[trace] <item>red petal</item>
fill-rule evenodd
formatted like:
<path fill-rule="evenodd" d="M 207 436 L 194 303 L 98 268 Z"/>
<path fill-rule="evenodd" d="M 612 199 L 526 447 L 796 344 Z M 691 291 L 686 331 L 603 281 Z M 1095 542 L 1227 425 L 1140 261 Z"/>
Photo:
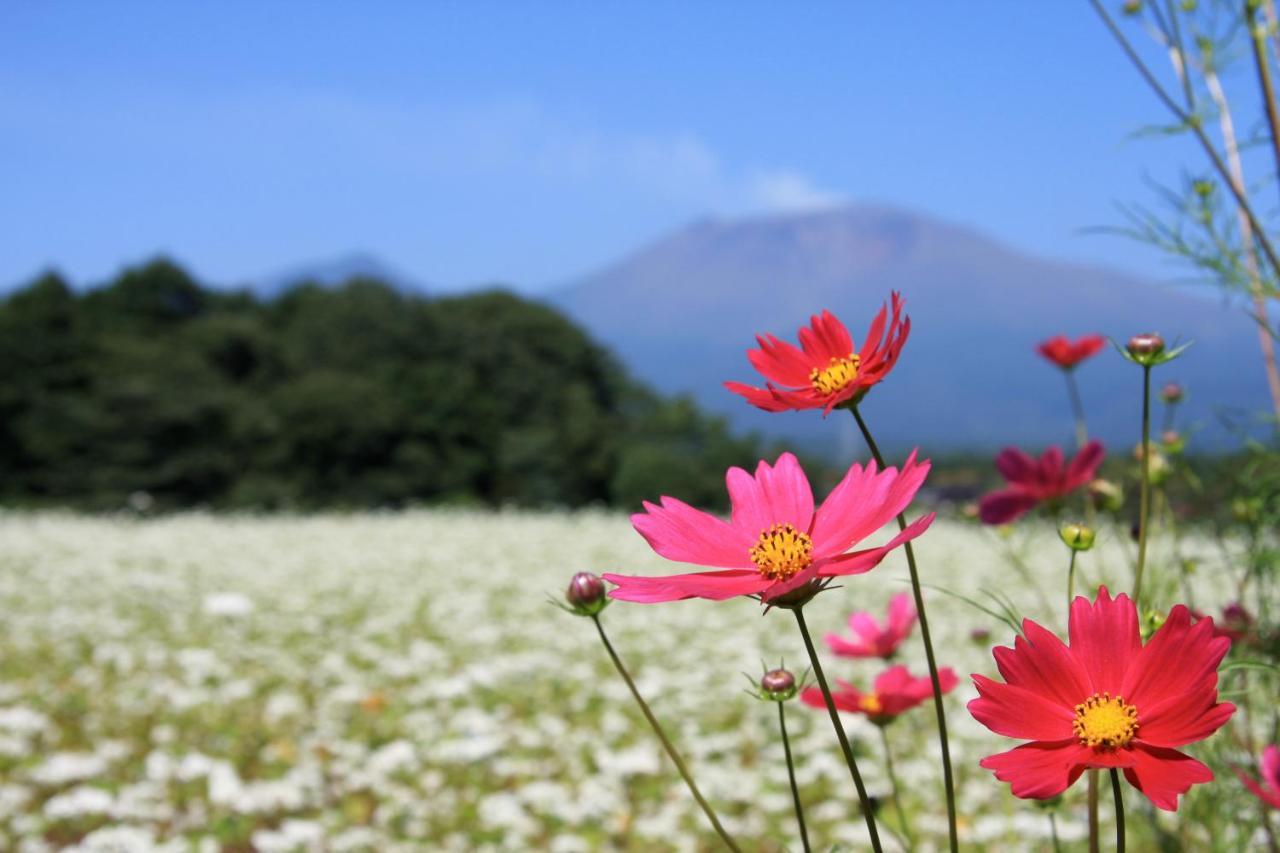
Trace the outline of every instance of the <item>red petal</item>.
<path fill-rule="evenodd" d="M 997 779 L 1010 783 L 1014 795 L 1022 798 L 1049 799 L 1059 794 L 1076 781 L 1085 768 L 1076 762 L 1078 744 L 1074 739 L 1054 742 L 1036 742 L 1023 745 L 1009 751 L 984 758 L 979 765 L 993 771 Z"/>
<path fill-rule="evenodd" d="M 1209 782 L 1215 779 L 1212 771 L 1202 763 L 1176 750 L 1147 745 L 1137 741 L 1129 751 L 1134 756 L 1135 762 L 1134 766 L 1125 770 L 1125 778 L 1157 807 L 1169 811 L 1177 811 L 1177 796 L 1184 793 L 1194 784 Z"/>
<path fill-rule="evenodd" d="M 998 667 L 1007 683 L 1022 687 L 1062 706 L 1072 708 L 1091 695 L 1091 684 L 1088 675 L 1060 639 L 1031 620 L 1024 620 L 1023 626 L 1026 636 L 1016 637 L 1014 648 L 997 647 L 992 651 Z"/>
<path fill-rule="evenodd" d="M 968 708 L 972 716 L 997 734 L 1018 739 L 1053 741 L 1073 738 L 1074 713 L 1069 707 L 1051 700 L 1032 690 L 1003 683 L 976 674 L 972 676 L 980 696 L 968 703 Z"/>
<path fill-rule="evenodd" d="M 985 523 L 995 525 L 1010 523 L 1025 514 L 1036 505 L 1038 500 L 1019 486 L 995 491 L 983 496 L 979 504 L 979 519 Z"/>
<path fill-rule="evenodd" d="M 1070 649 L 1092 680 L 1093 692 L 1107 692 L 1114 696 L 1122 695 L 1124 676 L 1131 662 L 1136 659 L 1142 647 L 1138 624 L 1136 607 L 1124 593 L 1112 600 L 1105 586 L 1100 588 L 1095 602 L 1091 604 L 1086 597 L 1079 596 L 1072 602 L 1069 619 Z"/>

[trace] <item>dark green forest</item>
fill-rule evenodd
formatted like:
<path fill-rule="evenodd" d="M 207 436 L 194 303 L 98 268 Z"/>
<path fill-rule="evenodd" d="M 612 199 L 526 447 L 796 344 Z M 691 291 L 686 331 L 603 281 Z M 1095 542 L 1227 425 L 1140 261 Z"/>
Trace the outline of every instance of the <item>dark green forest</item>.
<path fill-rule="evenodd" d="M 335 289 L 304 283 L 271 300 L 203 286 L 173 262 L 159 260 L 125 271 L 105 286 L 78 293 L 54 272 L 44 275 L 0 302 L 0 501 L 7 505 L 57 505 L 104 511 L 128 506 L 284 509 L 395 507 L 419 503 L 534 506 L 635 505 L 667 492 L 703 506 L 724 504 L 723 470 L 731 464 L 751 464 L 763 454 L 757 437 L 733 435 L 723 420 L 703 414 L 687 399 L 662 397 L 632 379 L 607 351 L 555 310 L 498 289 L 445 299 L 408 295 L 375 280 L 353 280 Z"/>

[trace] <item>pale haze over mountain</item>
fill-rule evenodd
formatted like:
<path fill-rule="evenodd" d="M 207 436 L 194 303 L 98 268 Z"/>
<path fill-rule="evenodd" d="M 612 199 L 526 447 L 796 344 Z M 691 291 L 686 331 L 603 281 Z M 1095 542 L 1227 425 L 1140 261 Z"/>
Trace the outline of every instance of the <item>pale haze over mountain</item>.
<path fill-rule="evenodd" d="M 888 207 L 856 206 L 811 213 L 727 221 L 705 220 L 662 238 L 613 265 L 556 290 L 551 300 L 611 347 L 640 376 L 665 391 L 689 392 L 709 408 L 731 415 L 734 423 L 830 448 L 833 434 L 848 446 L 853 442 L 851 418 L 838 412 L 834 429 L 815 413 L 760 413 L 721 386 L 724 379 L 760 383 L 744 355 L 759 331 L 792 340 L 811 314 L 826 308 L 845 320 L 858 344 L 873 314 L 895 289 L 905 294 L 912 332 L 892 378 L 874 389 L 861 408 L 883 444 L 899 449 L 917 445 L 939 449 L 1071 443 L 1070 415 L 1062 376 L 1034 352 L 1035 343 L 1054 334 L 1102 333 L 1121 341 L 1140 331 L 1159 331 L 1168 340 L 1195 340 L 1183 358 L 1155 370 L 1155 384 L 1177 379 L 1190 390 L 1180 423 L 1202 427 L 1201 445 L 1224 443 L 1229 435 L 1220 422 L 1224 414 L 1248 416 L 1268 406 L 1255 326 L 1240 305 L 1225 304 L 1210 287 L 1192 292 L 1103 269 L 1031 257 L 960 226 Z M 1093 433 L 1126 452 L 1138 436 L 1140 371 L 1109 348 L 1076 371 Z"/>

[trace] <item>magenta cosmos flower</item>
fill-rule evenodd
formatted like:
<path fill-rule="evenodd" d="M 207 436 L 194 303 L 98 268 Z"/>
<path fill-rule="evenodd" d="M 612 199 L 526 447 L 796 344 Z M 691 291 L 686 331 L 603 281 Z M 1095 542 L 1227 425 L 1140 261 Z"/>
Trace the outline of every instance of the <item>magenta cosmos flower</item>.
<path fill-rule="evenodd" d="M 1211 769 L 1176 748 L 1208 738 L 1230 718 L 1236 707 L 1217 701 L 1217 667 L 1231 646 L 1229 640 L 1214 637 L 1212 619 L 1193 623 L 1188 609 L 1180 605 L 1173 608 L 1163 626 L 1143 646 L 1135 605 L 1125 594 L 1112 599 L 1104 586 L 1093 603 L 1082 597 L 1075 598 L 1069 613 L 1069 645 L 1033 621 L 1026 620 L 1013 648 L 997 647 L 993 653 L 1004 683 L 973 674 L 980 696 L 968 704 L 971 715 L 997 734 L 1031 741 L 1009 751 L 987 757 L 979 763 L 1011 786 L 1014 796 L 1046 800 L 1061 793 L 1088 768 L 1122 768 L 1126 779 L 1160 809 L 1176 811 L 1177 797 L 1196 783 L 1213 781 Z"/>
<path fill-rule="evenodd" d="M 896 292 L 891 295 L 892 319 L 886 306 L 876 315 L 860 348 L 855 349 L 847 328 L 828 310 L 812 317 L 809 326 L 799 330 L 800 348 L 768 334 L 756 336 L 760 348 L 747 351 L 750 362 L 768 381 L 763 389 L 736 382 L 726 382 L 724 386 L 759 408 L 772 412 L 806 409 L 823 409 L 825 414 L 847 401 L 856 401 L 890 372 L 897 360 L 910 331 L 910 320 L 901 316 L 903 298 Z"/>
<path fill-rule="evenodd" d="M 1242 781 L 1250 791 L 1266 804 L 1273 808 L 1280 809 L 1280 746 L 1270 745 L 1264 749 L 1260 762 L 1259 768 L 1261 775 L 1261 780 L 1255 780 L 1241 772 L 1237 771 Z"/>
<path fill-rule="evenodd" d="M 935 514 L 924 515 L 883 546 L 849 553 L 851 546 L 876 532 L 907 507 L 925 479 L 931 463 L 917 462 L 914 451 L 900 470 L 891 467 L 879 472 L 875 464 L 853 465 L 816 511 L 810 485 L 795 456 L 784 452 L 773 466 L 761 460 L 754 476 L 737 467 L 728 469 L 726 481 L 732 509 L 728 522 L 665 495 L 657 505 L 645 501 L 645 512 L 631 516 L 632 524 L 658 554 L 671 560 L 718 568 L 723 570 L 658 577 L 643 577 L 609 574 L 603 577 L 619 586 L 609 592 L 613 598 L 645 604 L 697 597 L 718 600 L 751 594 L 769 602 L 814 580 L 869 571 L 893 549 L 926 531 Z"/>
<path fill-rule="evenodd" d="M 904 712 L 919 705 L 933 695 L 930 677 L 912 677 L 904 665 L 896 665 L 887 669 L 877 677 L 871 692 L 863 692 L 847 682 L 838 679 L 831 695 L 834 703 L 839 710 L 864 714 L 876 725 L 885 725 Z M 941 667 L 938 673 L 942 693 L 950 692 L 958 684 L 958 678 L 950 667 Z M 810 687 L 804 690 L 801 699 L 808 705 L 819 708 L 826 708 L 820 688 Z"/>
<path fill-rule="evenodd" d="M 883 626 L 868 612 L 855 612 L 847 619 L 852 637 L 846 637 L 829 632 L 824 639 L 833 653 L 840 656 L 859 658 L 890 658 L 904 639 L 911 633 L 917 618 L 917 614 L 910 593 L 899 593 L 892 598 L 888 606 L 887 620 Z"/>
<path fill-rule="evenodd" d="M 1048 449 L 1036 460 L 1017 448 L 1006 448 L 996 457 L 995 466 L 1008 483 L 1005 488 L 989 493 L 982 498 L 979 505 L 979 517 L 986 524 L 1005 524 L 1017 519 L 1041 502 L 1060 499 L 1093 480 L 1105 454 L 1102 444 L 1092 440 L 1083 447 L 1069 464 L 1065 464 L 1062 450 L 1055 446 Z"/>

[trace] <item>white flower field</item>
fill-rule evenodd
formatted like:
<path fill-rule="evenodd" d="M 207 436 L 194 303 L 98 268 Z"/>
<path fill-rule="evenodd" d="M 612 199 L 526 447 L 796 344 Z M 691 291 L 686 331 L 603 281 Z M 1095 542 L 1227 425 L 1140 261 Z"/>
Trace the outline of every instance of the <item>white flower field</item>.
<path fill-rule="evenodd" d="M 715 837 L 609 663 L 592 625 L 547 603 L 580 570 L 665 574 L 681 569 L 655 556 L 622 515 L 420 511 L 405 513 L 256 518 L 192 514 L 152 520 L 47 514 L 0 515 L 0 848 L 26 852 L 60 849 L 140 851 L 717 850 Z M 774 706 L 746 695 L 747 679 L 782 658 L 803 672 L 804 649 L 790 614 L 740 599 L 650 605 L 614 604 L 601 615 L 613 641 L 728 828 L 748 850 L 799 849 Z M 953 596 L 927 591 L 940 664 L 956 668 L 962 685 L 947 698 L 965 847 L 1044 849 L 1050 847 L 1050 812 L 1014 797 L 976 762 L 1012 746 L 968 717 L 969 672 L 993 672 L 989 646 L 1013 641 L 1009 628 Z M 923 580 L 977 598 L 983 588 L 1005 591 L 1027 616 L 1064 612 L 1065 550 L 1045 527 L 1024 575 L 1011 567 L 995 532 L 941 520 L 917 542 Z M 819 849 L 862 846 L 866 835 L 848 773 L 825 715 L 794 701 L 787 706 L 811 836 Z M 931 707 L 925 704 L 887 729 L 922 850 L 945 845 L 946 824 Z M 877 610 L 906 586 L 904 557 L 896 551 L 877 569 L 817 598 L 805 612 L 814 632 L 842 631 L 850 609 Z M 1137 792 L 1127 792 L 1132 826 L 1159 824 L 1194 845 L 1195 802 L 1207 789 L 1240 787 L 1222 775 L 1219 785 L 1196 787 L 1178 814 L 1153 817 Z M 1112 540 L 1080 559 L 1077 590 L 1101 580 L 1127 586 L 1126 544 Z M 861 717 L 846 720 L 872 795 L 888 795 L 878 732 Z M 1078 847 L 1085 834 L 1082 783 L 1071 790 L 1055 817 L 1063 846 Z M 828 676 L 868 684 L 878 665 L 827 657 Z M 1212 612 L 1228 600 L 1229 589 L 1200 574 L 1197 605 Z M 917 675 L 926 673 L 918 631 L 905 643 L 902 659 Z M 1188 750 L 1207 761 L 1226 747 L 1221 737 Z M 888 844 L 898 848 L 887 808 L 880 822 Z M 1214 802 L 1253 806 L 1218 790 Z M 987 641 L 970 638 L 975 627 L 991 631 Z"/>

